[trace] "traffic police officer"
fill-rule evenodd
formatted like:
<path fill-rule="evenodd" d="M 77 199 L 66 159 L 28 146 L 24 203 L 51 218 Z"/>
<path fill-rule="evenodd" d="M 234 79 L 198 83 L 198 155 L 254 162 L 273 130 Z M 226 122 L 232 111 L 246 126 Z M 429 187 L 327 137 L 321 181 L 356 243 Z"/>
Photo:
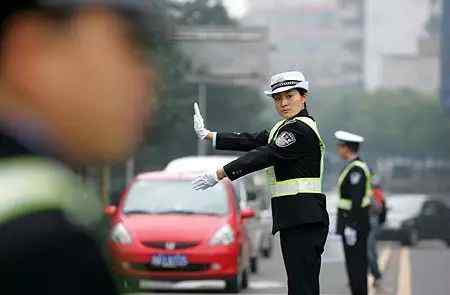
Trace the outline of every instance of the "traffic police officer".
<path fill-rule="evenodd" d="M 141 26 L 130 22 L 143 12 L 142 1 L 87 0 L 8 0 L 2 2 L 0 40 L 2 45 L 0 49 L 0 287 L 0 294 L 118 294 L 102 245 L 98 230 L 103 216 L 99 199 L 92 195 L 71 169 L 126 159 L 139 140 L 143 118 L 142 109 L 147 109 L 144 99 L 148 87 L 152 84 L 140 58 L 135 53 L 142 48 L 132 32 L 138 32 Z"/>
<path fill-rule="evenodd" d="M 276 109 L 282 118 L 271 130 L 254 134 L 246 133 L 221 133 L 211 132 L 204 127 L 204 123 L 197 106 L 195 105 L 194 128 L 199 138 L 212 140 L 216 149 L 225 150 L 243 151 L 247 153 L 216 171 L 199 176 L 193 183 L 195 189 L 205 189 L 214 185 L 224 177 L 234 180 L 258 170 L 268 168 L 268 180 L 272 197 L 273 235 L 280 230 L 281 247 L 288 278 L 288 291 L 289 295 L 312 294 L 320 294 L 319 279 L 321 259 L 328 232 L 329 219 L 326 209 L 326 200 L 322 190 L 323 163 L 325 147 L 315 121 L 309 114 L 306 108 L 306 103 L 309 86 L 303 74 L 297 71 L 279 73 L 273 76 L 270 83 L 271 89 L 264 93 L 273 98 Z"/>
<path fill-rule="evenodd" d="M 369 222 L 369 207 L 372 190 L 371 185 L 371 174 L 367 164 L 360 159 L 358 153 L 360 144 L 365 140 L 361 136 L 344 131 L 336 131 L 335 136 L 338 140 L 337 150 L 340 157 L 348 162 L 338 178 L 338 191 L 339 195 L 337 229 L 337 234 L 342 235 L 346 262 L 346 267 L 349 279 L 351 290 L 353 295 L 363 295 L 367 294 L 367 272 L 368 268 L 367 247 L 367 239 L 370 227 Z"/>

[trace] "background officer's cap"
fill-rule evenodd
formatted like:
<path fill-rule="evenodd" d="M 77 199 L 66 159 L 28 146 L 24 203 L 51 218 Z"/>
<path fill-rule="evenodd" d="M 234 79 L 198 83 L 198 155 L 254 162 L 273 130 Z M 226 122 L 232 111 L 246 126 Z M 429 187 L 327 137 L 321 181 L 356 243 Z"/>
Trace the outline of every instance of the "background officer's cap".
<path fill-rule="evenodd" d="M 277 74 L 271 77 L 270 85 L 271 89 L 263 92 L 268 96 L 271 97 L 276 94 L 293 89 L 301 88 L 309 92 L 309 82 L 305 78 L 302 72 L 298 71 L 288 71 L 290 72 L 285 72 Z"/>
<path fill-rule="evenodd" d="M 359 144 L 363 142 L 364 142 L 364 137 L 345 131 L 339 130 L 334 133 L 334 135 L 340 142 L 345 143 L 354 143 Z"/>

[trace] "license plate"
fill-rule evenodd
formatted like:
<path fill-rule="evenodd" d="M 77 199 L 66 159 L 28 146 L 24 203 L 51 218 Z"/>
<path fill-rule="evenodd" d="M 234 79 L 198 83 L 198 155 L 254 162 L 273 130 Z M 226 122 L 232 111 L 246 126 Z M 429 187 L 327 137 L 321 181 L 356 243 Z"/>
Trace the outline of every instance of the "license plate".
<path fill-rule="evenodd" d="M 171 268 L 184 267 L 188 265 L 189 263 L 187 257 L 184 255 L 154 255 L 151 260 L 151 264 L 154 266 L 166 268 Z"/>

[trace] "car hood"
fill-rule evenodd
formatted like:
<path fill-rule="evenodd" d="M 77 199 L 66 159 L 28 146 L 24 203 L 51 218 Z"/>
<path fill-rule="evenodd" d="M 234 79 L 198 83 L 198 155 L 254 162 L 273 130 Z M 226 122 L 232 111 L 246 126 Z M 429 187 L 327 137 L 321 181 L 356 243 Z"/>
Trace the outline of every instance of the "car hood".
<path fill-rule="evenodd" d="M 228 216 L 191 215 L 181 215 L 171 214 L 169 215 L 131 215 L 124 218 L 123 222 L 125 226 L 138 240 L 145 241 L 171 241 L 175 242 L 180 241 L 197 241 L 199 242 L 209 238 L 222 226 L 228 222 Z"/>

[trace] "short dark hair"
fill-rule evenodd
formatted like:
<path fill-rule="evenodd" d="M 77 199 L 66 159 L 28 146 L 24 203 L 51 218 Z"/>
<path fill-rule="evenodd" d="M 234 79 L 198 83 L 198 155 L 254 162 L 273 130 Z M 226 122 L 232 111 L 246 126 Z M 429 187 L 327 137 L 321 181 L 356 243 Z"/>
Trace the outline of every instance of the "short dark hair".
<path fill-rule="evenodd" d="M 72 0 L 7 0 L 7 3 L 2 5 L 0 12 L 0 42 L 2 41 L 5 31 L 12 16 L 22 12 L 32 11 L 42 14 L 52 20 L 63 22 L 69 20 L 72 15 L 78 10 L 84 7 L 91 7 L 97 4 L 104 5 L 110 8 L 130 22 L 133 28 L 132 32 L 137 40 L 149 47 L 154 47 L 158 44 L 166 44 L 171 41 L 174 31 L 174 27 L 164 5 L 161 1 L 125 0 L 106 1 Z"/>
<path fill-rule="evenodd" d="M 308 92 L 306 89 L 302 88 L 296 88 L 296 90 L 301 94 L 299 95 L 305 96 Z"/>
<path fill-rule="evenodd" d="M 41 4 L 35 0 L 12 0 L 2 4 L 2 8 L 0 11 L 0 45 L 3 41 L 4 35 L 7 28 L 12 17 L 18 14 L 30 11 L 35 11 L 41 13 L 50 18 L 56 20 L 67 20 L 74 10 L 67 7 L 48 7 Z"/>
<path fill-rule="evenodd" d="M 351 142 L 344 142 L 343 144 L 349 148 L 353 153 L 358 153 L 360 146 L 360 144 L 359 143 Z"/>

